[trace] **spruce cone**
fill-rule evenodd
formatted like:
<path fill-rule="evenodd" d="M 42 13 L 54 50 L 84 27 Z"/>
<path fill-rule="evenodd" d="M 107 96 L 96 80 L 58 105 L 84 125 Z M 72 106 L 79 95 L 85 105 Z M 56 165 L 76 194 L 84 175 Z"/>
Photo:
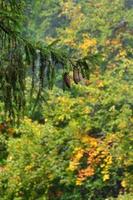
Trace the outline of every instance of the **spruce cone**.
<path fill-rule="evenodd" d="M 78 84 L 79 81 L 80 83 L 80 76 L 79 69 L 75 68 L 73 70 L 73 79 L 76 84 Z"/>
<path fill-rule="evenodd" d="M 71 87 L 71 83 L 69 74 L 66 72 L 65 71 L 63 78 L 65 84 L 69 89 Z"/>

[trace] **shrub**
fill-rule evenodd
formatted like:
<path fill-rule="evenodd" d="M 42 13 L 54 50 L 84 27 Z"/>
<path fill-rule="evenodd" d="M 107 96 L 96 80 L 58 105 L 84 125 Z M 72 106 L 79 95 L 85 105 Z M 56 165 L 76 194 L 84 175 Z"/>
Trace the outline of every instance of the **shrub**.
<path fill-rule="evenodd" d="M 94 74 L 90 81 L 89 86 L 79 85 L 73 85 L 70 93 L 63 91 L 55 87 L 53 91 L 49 91 L 48 105 L 42 105 L 41 117 L 45 117 L 45 124 L 40 124 L 36 121 L 33 121 L 26 117 L 21 123 L 20 127 L 15 129 L 16 137 L 12 135 L 6 140 L 8 156 L 6 161 L 2 166 L 3 170 L 0 173 L 0 199 L 5 200 L 17 199 L 26 200 L 42 199 L 57 200 L 83 200 L 103 200 L 111 197 L 115 197 L 124 192 L 132 194 L 133 185 L 132 184 L 132 145 L 131 134 L 133 120 L 132 105 L 132 86 L 130 81 L 127 82 L 123 77 L 123 71 L 108 71 L 105 77 L 101 76 L 96 78 Z"/>

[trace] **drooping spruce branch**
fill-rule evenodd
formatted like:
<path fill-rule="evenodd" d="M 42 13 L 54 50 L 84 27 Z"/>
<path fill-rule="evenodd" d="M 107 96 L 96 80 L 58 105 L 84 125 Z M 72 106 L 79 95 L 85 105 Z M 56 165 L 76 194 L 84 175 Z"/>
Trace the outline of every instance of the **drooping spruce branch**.
<path fill-rule="evenodd" d="M 39 43 L 34 43 L 29 41 L 22 37 L 21 30 L 21 23 L 23 14 L 23 1 L 9 0 L 0 0 L 0 53 L 0 101 L 4 103 L 5 111 L 9 117 L 13 120 L 18 119 L 22 117 L 24 113 L 25 103 L 25 84 L 27 71 L 30 71 L 30 75 L 32 80 L 30 96 L 31 94 L 31 97 L 37 84 L 37 91 L 35 105 L 39 99 L 42 94 L 43 88 L 46 88 L 45 82 L 48 86 L 51 90 L 52 89 L 56 75 L 56 70 L 61 66 L 64 70 L 64 74 L 68 73 L 69 69 L 74 71 L 74 76 L 80 76 L 79 75 L 79 71 L 84 77 L 89 78 L 91 67 L 91 65 L 95 65 L 97 61 L 96 57 L 91 55 L 90 57 L 82 58 L 83 59 L 70 58 L 64 50 L 59 48 L 55 48 L 54 43 L 48 46 L 44 46 Z M 68 76 L 63 80 L 67 82 L 66 78 L 68 78 Z M 78 77 L 73 78 L 79 80 Z M 77 69 L 78 73 L 75 73 L 76 71 Z"/>

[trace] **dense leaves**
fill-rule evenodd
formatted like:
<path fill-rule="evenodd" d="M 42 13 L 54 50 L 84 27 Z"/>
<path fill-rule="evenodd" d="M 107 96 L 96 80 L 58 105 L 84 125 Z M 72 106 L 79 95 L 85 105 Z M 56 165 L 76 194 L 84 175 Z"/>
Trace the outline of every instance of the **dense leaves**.
<path fill-rule="evenodd" d="M 11 132 L 9 128 L 5 129 L 4 133 L 8 139 L 5 148 L 9 155 L 3 155 L 4 164 L 1 165 L 1 199 L 13 199 L 17 198 L 24 199 L 35 199 L 44 198 L 53 200 L 53 198 L 62 200 L 73 199 L 81 200 L 82 199 L 103 199 L 111 197 L 115 197 L 124 192 L 132 192 L 132 140 L 130 139 L 132 134 L 132 119 L 133 115 L 132 110 L 132 84 L 124 79 L 124 73 L 121 65 L 118 73 L 113 73 L 116 71 L 107 72 L 105 76 L 101 76 L 97 77 L 96 75 L 91 76 L 89 87 L 78 85 L 72 82 L 71 89 L 71 93 L 66 91 L 64 94 L 60 88 L 56 88 L 48 92 L 48 105 L 44 105 L 41 110 L 42 116 L 44 116 L 45 124 L 40 124 L 36 121 L 26 118 L 21 123 L 20 127 Z M 5 182 L 6 184 L 2 190 L 2 186 Z"/>

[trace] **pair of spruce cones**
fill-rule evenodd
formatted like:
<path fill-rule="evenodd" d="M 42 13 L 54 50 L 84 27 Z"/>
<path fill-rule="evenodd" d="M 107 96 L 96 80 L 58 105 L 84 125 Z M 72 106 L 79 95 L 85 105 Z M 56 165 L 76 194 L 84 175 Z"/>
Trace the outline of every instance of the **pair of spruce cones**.
<path fill-rule="evenodd" d="M 79 70 L 80 69 L 74 68 L 73 71 L 73 81 L 77 84 L 81 81 L 82 77 L 81 78 L 81 74 Z M 70 88 L 71 86 L 71 78 L 68 72 L 65 72 L 63 76 L 63 80 L 66 86 L 66 87 Z"/>

